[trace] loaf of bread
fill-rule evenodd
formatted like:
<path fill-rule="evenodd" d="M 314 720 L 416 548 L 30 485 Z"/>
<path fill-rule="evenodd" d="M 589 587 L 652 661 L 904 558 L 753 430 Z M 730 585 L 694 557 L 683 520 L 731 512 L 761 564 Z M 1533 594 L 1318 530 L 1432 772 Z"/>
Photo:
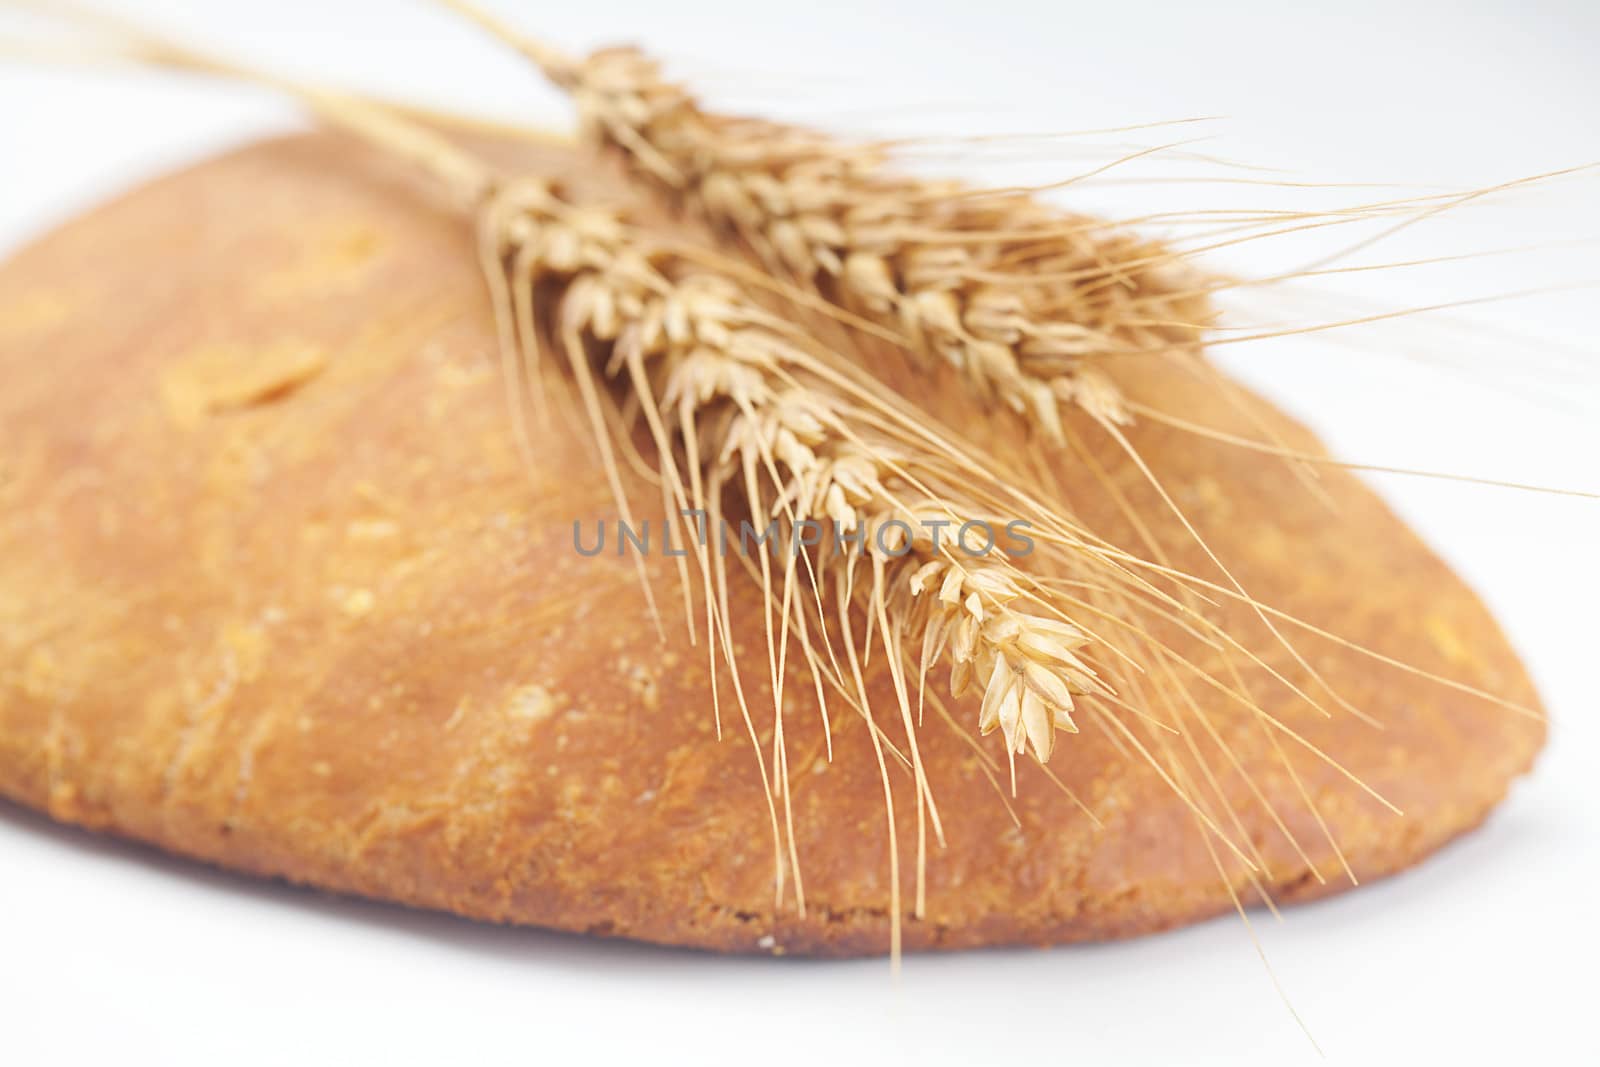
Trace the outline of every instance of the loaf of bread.
<path fill-rule="evenodd" d="M 257 145 L 158 182 L 64 227 L 0 267 L 0 794 L 56 817 L 238 870 L 462 915 L 728 951 L 848 954 L 885 950 L 891 923 L 883 785 L 863 721 L 842 704 L 832 712 L 831 762 L 808 681 L 788 686 L 785 730 L 805 912 L 775 898 L 771 822 L 750 740 L 728 716 L 719 741 L 704 643 L 693 646 L 668 609 L 664 641 L 646 616 L 632 559 L 574 552 L 571 525 L 614 513 L 589 444 L 561 417 L 537 437 L 531 473 L 515 448 L 496 359 L 494 325 L 468 228 L 359 146 L 320 134 Z M 1207 725 L 1168 746 L 1219 827 L 1255 861 L 1258 882 L 1282 900 L 1320 895 L 1403 869 L 1482 820 L 1543 744 L 1541 721 L 1284 622 L 1296 649 L 1375 726 L 1331 703 L 1325 716 L 1254 668 L 1241 679 L 1262 712 L 1198 683 L 1188 721 Z M 1255 898 L 1250 871 L 1118 734 L 1092 725 L 1062 739 L 1047 770 L 1018 759 L 1014 797 L 999 748 L 976 742 L 976 710 L 960 705 L 958 728 L 930 719 L 920 739 L 947 840 L 928 846 L 925 914 L 903 916 L 906 947 L 926 949 L 1123 937 L 1194 921 Z M 1479 600 L 1369 491 L 1340 470 L 1323 471 L 1320 500 L 1284 461 L 1145 423 L 1128 431 L 1139 450 L 1238 579 L 1261 601 L 1385 657 L 1532 708 L 1538 697 Z M 1124 453 L 1084 428 L 1095 460 L 1050 456 L 1075 516 L 1108 540 L 1137 548 L 1123 496 L 1179 568 L 1216 573 Z M 1224 431 L 1257 436 L 1261 423 L 1298 450 L 1319 449 L 1304 430 L 1253 397 L 1223 397 L 1205 371 L 1133 359 L 1111 370 L 1130 397 Z M 735 582 L 738 652 L 755 708 L 771 698 L 754 583 Z M 1275 669 L 1308 690 L 1316 687 L 1246 606 L 1220 596 L 1214 614 Z M 572 149 L 503 145 L 521 166 L 563 175 L 577 196 L 606 182 Z M 904 864 L 910 871 L 917 829 L 908 776 L 891 766 Z M 1215 671 L 1217 649 L 1177 628 L 1165 638 L 1186 660 Z M 882 656 L 868 666 L 869 691 L 894 704 Z M 664 591 L 675 581 L 670 559 L 647 561 Z"/>

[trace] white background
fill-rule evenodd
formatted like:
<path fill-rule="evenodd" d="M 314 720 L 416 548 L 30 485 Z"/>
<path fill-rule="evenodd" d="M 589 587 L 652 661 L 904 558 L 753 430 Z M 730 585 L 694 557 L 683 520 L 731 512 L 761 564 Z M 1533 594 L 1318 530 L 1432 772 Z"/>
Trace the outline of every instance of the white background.
<path fill-rule="evenodd" d="M 1236 919 L 1118 946 L 909 958 L 898 982 L 884 961 L 735 960 L 487 926 L 245 881 L 0 808 L 0 1060 L 10 1063 L 710 1062 L 1291 1063 L 1316 1061 Z M 646 43 L 723 101 L 852 130 L 928 134 L 1067 131 L 1204 115 L 1228 116 L 1201 126 L 922 153 L 996 180 L 1063 178 L 1119 154 L 1114 145 L 1213 135 L 1186 149 L 1288 170 L 1277 174 L 1160 157 L 1112 176 L 1408 183 L 1467 188 L 1600 160 L 1600 9 L 1589 3 L 1338 4 L 1319 14 L 1269 2 L 1029 4 L 1011 0 L 854 4 L 635 2 L 501 5 L 529 27 L 572 49 L 619 39 Z M 1595 719 L 1600 504 L 1389 477 L 1374 481 L 1489 600 L 1539 680 L 1556 720 L 1549 752 L 1488 826 L 1408 875 L 1257 925 L 1288 995 L 1334 1063 L 1600 1062 L 1594 1027 L 1597 729 Z M 1593 287 L 1350 330 L 1218 350 L 1230 367 L 1314 425 L 1345 457 L 1600 490 Z M 296 122 L 291 110 L 261 95 L 176 79 L 50 69 L 0 60 L 0 252 L 146 176 Z M 288 72 L 530 122 L 565 125 L 564 104 L 496 45 L 420 2 L 280 0 L 271 4 L 123 0 L 118 9 Z M 1364 264 L 1532 244 L 1539 249 L 1431 267 L 1337 276 L 1295 292 L 1253 294 L 1239 321 L 1305 323 L 1599 277 L 1600 178 L 1589 173 L 1435 217 L 1347 260 Z M 1353 204 L 1429 191 L 1404 189 L 1277 190 L 1259 185 L 1141 180 L 1072 190 L 1072 202 L 1124 214 L 1221 206 Z M 1222 265 L 1259 276 L 1345 247 L 1357 230 L 1233 248 Z M 35 31 L 39 23 L 0 16 L 0 29 Z"/>

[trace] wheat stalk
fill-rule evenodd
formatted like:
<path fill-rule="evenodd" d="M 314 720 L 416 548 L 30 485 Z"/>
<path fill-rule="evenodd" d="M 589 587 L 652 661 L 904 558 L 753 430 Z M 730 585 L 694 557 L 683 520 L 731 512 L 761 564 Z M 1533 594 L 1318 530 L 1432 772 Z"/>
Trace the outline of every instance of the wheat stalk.
<path fill-rule="evenodd" d="M 588 136 L 623 153 L 636 171 L 720 228 L 745 240 L 768 265 L 852 312 L 899 333 L 913 352 L 957 367 L 977 397 L 1011 408 L 1060 442 L 1060 406 L 1078 404 L 1099 419 L 1123 424 L 1130 418 L 1113 385 L 1084 362 L 1115 353 L 1194 350 L 1212 314 L 1189 268 L 1161 247 L 1108 223 L 1064 213 L 1022 192 L 980 192 L 953 182 L 931 182 L 894 173 L 880 147 L 845 144 L 810 129 L 707 112 L 684 87 L 664 79 L 657 62 L 633 48 L 613 48 L 577 60 L 515 31 L 465 0 L 444 0 L 522 51 L 573 98 Z"/>

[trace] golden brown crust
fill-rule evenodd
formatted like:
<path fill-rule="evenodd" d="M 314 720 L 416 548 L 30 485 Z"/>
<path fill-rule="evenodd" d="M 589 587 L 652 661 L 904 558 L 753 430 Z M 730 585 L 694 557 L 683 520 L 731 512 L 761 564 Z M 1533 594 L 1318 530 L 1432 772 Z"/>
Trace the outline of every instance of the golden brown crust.
<path fill-rule="evenodd" d="M 613 510 L 592 458 L 570 424 L 543 436 L 533 478 L 518 465 L 494 363 L 491 322 L 467 231 L 354 145 L 310 136 L 253 147 L 163 181 L 73 223 L 0 270 L 0 793 L 54 815 L 238 869 L 473 916 L 732 951 L 869 953 L 886 947 L 888 889 L 882 788 L 862 724 L 835 708 L 830 765 L 805 680 L 790 683 L 787 728 L 807 914 L 775 910 L 768 815 L 750 746 L 730 707 L 717 741 L 704 659 L 675 626 L 658 646 L 627 560 L 576 557 L 569 524 Z M 927 917 L 906 923 L 908 948 L 1113 938 L 1178 925 L 1230 907 L 1228 894 L 1193 816 L 1155 776 L 1094 727 L 1061 743 L 1051 769 L 1099 816 L 1099 827 L 1033 766 L 1019 763 L 1015 826 L 964 736 L 932 723 L 922 741 L 949 842 L 929 855 Z M 1343 473 L 1324 473 L 1330 511 L 1280 462 L 1145 424 L 1135 441 L 1247 587 L 1263 600 L 1397 658 L 1529 704 L 1537 700 L 1522 669 L 1479 601 L 1369 492 Z M 1255 672 L 1251 692 L 1269 710 L 1405 810 L 1398 818 L 1283 734 L 1277 736 L 1356 872 L 1367 879 L 1401 869 L 1482 819 L 1543 743 L 1543 725 L 1302 634 L 1296 645 L 1384 730 L 1340 712 L 1325 720 Z M 1211 740 L 1197 740 L 1283 897 L 1301 899 L 1342 888 L 1337 860 L 1259 722 L 1214 691 L 1195 688 L 1205 712 L 1328 881 L 1319 882 Z M 1250 423 L 1197 371 L 1128 363 L 1116 375 L 1132 396 L 1205 424 L 1251 433 Z M 1113 443 L 1077 427 L 1180 565 L 1211 573 Z M 1103 535 L 1136 544 L 1114 503 L 1071 459 L 1055 460 L 1077 513 Z M 1281 671 L 1305 679 L 1237 604 L 1224 614 Z M 754 704 L 766 697 L 764 647 L 752 636 L 741 651 Z M 1242 400 L 1297 447 L 1316 447 L 1304 431 L 1256 400 Z M 909 878 L 915 829 L 908 782 L 900 775 L 900 835 Z M 521 148 L 530 165 L 572 171 L 568 153 Z M 1184 653 L 1203 663 L 1212 653 L 1190 638 Z"/>

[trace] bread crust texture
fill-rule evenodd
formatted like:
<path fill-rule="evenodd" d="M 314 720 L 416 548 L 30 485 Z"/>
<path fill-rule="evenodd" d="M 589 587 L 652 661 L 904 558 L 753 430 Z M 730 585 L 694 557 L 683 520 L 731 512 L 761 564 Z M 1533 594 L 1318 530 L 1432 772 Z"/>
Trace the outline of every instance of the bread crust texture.
<path fill-rule="evenodd" d="M 151 184 L 48 235 L 0 270 L 0 795 L 53 816 L 231 869 L 466 916 L 723 951 L 845 955 L 884 952 L 890 935 L 889 847 L 879 771 L 863 721 L 843 702 L 830 706 L 832 761 L 808 680 L 786 687 L 788 783 L 807 909 L 775 900 L 771 822 L 750 739 L 725 705 L 718 737 L 704 641 L 692 646 L 666 595 L 664 639 L 647 618 L 631 559 L 574 552 L 573 523 L 615 514 L 598 462 L 575 422 L 555 420 L 524 465 L 510 428 L 491 312 L 467 224 L 430 204 L 396 169 L 337 136 L 309 135 L 254 145 Z M 1261 862 L 1259 877 L 1279 899 L 1304 900 L 1350 886 L 1330 837 L 1362 880 L 1399 872 L 1483 819 L 1542 746 L 1544 724 L 1297 630 L 1305 658 L 1383 730 L 1336 709 L 1327 717 L 1255 674 L 1250 695 L 1305 745 L 1214 690 L 1194 690 L 1213 732 L 1197 739 L 1216 773 L 1214 811 Z M 919 743 L 943 815 L 944 846 L 928 845 L 925 914 L 903 918 L 908 950 L 1119 938 L 1191 923 L 1253 898 L 1243 863 L 1217 863 L 1192 809 L 1106 729 L 1063 737 L 1048 770 L 1017 760 L 1015 794 L 974 749 L 976 710 L 956 727 L 930 722 Z M 1340 470 L 1322 472 L 1327 508 L 1283 461 L 1143 423 L 1128 435 L 1214 548 L 1259 600 L 1399 660 L 1536 708 L 1538 696 L 1481 602 L 1371 491 Z M 1223 398 L 1207 375 L 1132 361 L 1110 369 L 1127 396 L 1226 431 L 1251 434 L 1258 419 L 1295 449 L 1321 450 L 1307 432 L 1260 400 Z M 1213 572 L 1124 452 L 1084 429 L 1091 453 L 1180 567 Z M 772 747 L 762 609 L 754 583 L 734 582 L 735 643 L 763 747 Z M 619 194 L 575 148 L 520 145 L 496 150 L 577 190 Z M 1136 532 L 1100 484 L 1065 470 L 1073 513 L 1103 537 L 1133 546 Z M 1280 672 L 1309 684 L 1245 606 L 1222 599 L 1216 612 Z M 892 770 L 907 886 L 917 831 L 908 777 Z M 880 656 L 867 667 L 868 692 L 893 708 L 892 682 Z M 1385 808 L 1307 746 L 1318 746 L 1404 812 Z M 1216 651 L 1175 629 L 1168 642 L 1203 667 Z M 677 581 L 670 559 L 647 560 L 662 590 Z"/>

